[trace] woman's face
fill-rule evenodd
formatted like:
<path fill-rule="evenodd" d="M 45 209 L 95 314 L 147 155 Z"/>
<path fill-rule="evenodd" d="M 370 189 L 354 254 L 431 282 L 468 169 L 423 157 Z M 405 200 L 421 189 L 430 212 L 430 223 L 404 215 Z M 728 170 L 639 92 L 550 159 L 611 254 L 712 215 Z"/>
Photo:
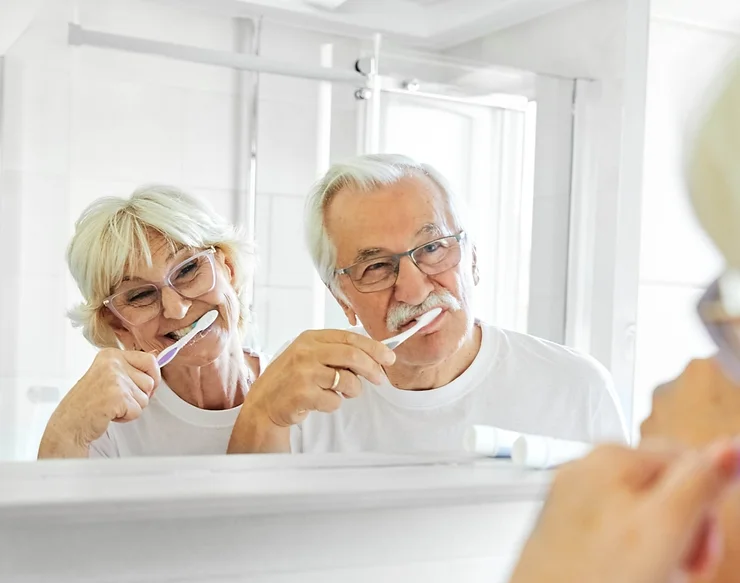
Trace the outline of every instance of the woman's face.
<path fill-rule="evenodd" d="M 161 287 L 167 276 L 177 266 L 177 271 L 170 277 L 174 286 L 184 278 L 188 278 L 195 262 L 189 264 L 188 260 L 202 250 L 182 249 L 174 253 L 170 244 L 160 235 L 153 235 L 149 241 L 152 257 L 152 266 L 142 264 L 133 269 L 113 293 L 124 292 L 127 304 L 139 309 L 137 291 L 148 284 L 160 285 L 161 312 L 150 320 L 136 325 L 123 321 L 110 311 L 106 310 L 117 336 L 127 350 L 140 350 L 157 353 L 174 343 L 188 332 L 191 326 L 206 313 L 212 310 L 218 310 L 218 318 L 205 332 L 200 334 L 181 350 L 177 358 L 178 363 L 193 366 L 203 366 L 212 362 L 229 347 L 234 335 L 238 333 L 239 307 L 238 297 L 232 285 L 233 270 L 221 251 L 217 250 L 211 259 L 216 280 L 211 290 L 192 298 L 186 298 L 171 287 Z M 202 269 L 210 271 L 211 267 L 207 257 L 201 257 Z"/>

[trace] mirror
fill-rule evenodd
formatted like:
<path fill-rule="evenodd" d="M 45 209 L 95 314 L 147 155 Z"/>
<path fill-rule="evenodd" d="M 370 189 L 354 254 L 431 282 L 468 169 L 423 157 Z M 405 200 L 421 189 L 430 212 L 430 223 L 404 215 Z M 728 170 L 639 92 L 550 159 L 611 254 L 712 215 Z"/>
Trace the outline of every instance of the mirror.
<path fill-rule="evenodd" d="M 349 327 L 346 312 L 317 274 L 303 239 L 304 206 L 310 187 L 334 163 L 368 152 L 404 154 L 435 166 L 471 211 L 464 230 L 475 244 L 476 281 L 471 310 L 476 317 L 517 333 L 535 333 L 555 342 L 565 342 L 565 310 L 574 80 L 506 69 L 394 43 L 379 45 L 370 34 L 341 35 L 279 21 L 178 7 L 165 2 L 82 1 L 45 3 L 24 33 L 2 57 L 2 211 L 0 235 L 6 253 L 5 278 L 0 314 L 4 326 L 0 399 L 0 459 L 34 459 L 45 426 L 58 403 L 91 366 L 98 352 L 71 323 L 66 313 L 83 299 L 65 261 L 65 251 L 82 211 L 101 196 L 129 196 L 140 184 L 167 183 L 206 200 L 220 216 L 253 238 L 258 260 L 247 293 L 252 315 L 242 342 L 255 352 L 274 355 L 304 330 Z M 512 417 L 499 419 L 509 429 L 541 431 L 534 419 L 520 422 Z M 312 439 L 320 451 L 324 428 L 312 427 L 297 439 Z M 562 398 L 550 412 L 564 417 L 575 401 Z M 495 365 L 494 356 L 477 364 L 479 369 Z M 524 362 L 507 374 L 527 374 Z M 422 425 L 427 422 L 418 411 L 411 418 Z M 553 378 L 545 373 L 532 383 Z M 392 252 L 406 251 L 394 243 Z"/>

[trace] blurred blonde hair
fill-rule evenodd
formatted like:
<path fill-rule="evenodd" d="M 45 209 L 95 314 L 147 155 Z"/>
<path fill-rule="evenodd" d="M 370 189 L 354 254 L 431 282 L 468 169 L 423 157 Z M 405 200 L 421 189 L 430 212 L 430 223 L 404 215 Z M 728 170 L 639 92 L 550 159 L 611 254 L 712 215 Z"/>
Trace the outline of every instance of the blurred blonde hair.
<path fill-rule="evenodd" d="M 97 347 L 116 347 L 120 344 L 113 330 L 103 317 L 103 302 L 121 282 L 132 266 L 145 262 L 149 267 L 152 263 L 152 254 L 149 243 L 152 234 L 160 234 L 175 249 L 187 248 L 202 249 L 212 246 L 222 251 L 232 266 L 234 279 L 233 285 L 239 300 L 239 332 L 244 335 L 249 322 L 249 306 L 254 263 L 253 251 L 240 232 L 215 212 L 206 202 L 172 186 L 162 185 L 141 186 L 129 197 L 103 197 L 92 203 L 82 214 L 75 224 L 75 232 L 67 250 L 67 260 L 70 271 L 84 299 L 82 303 L 70 310 L 69 317 L 75 327 L 81 327 L 84 337 Z"/>
<path fill-rule="evenodd" d="M 736 59 L 724 76 L 719 78 L 720 90 L 703 116 L 690 144 L 687 161 L 689 194 L 698 220 L 723 255 L 728 265 L 735 269 L 740 269 L 740 59 Z"/>

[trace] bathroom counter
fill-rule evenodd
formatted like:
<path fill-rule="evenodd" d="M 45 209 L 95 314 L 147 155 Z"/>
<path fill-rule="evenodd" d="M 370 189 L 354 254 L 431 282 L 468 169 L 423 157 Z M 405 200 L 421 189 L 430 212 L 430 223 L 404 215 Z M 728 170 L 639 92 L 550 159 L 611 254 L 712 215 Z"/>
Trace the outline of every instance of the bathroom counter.
<path fill-rule="evenodd" d="M 109 582 L 267 582 L 402 581 L 504 581 L 546 493 L 550 473 L 517 469 L 509 461 L 479 459 L 463 456 L 301 455 L 228 456 L 32 462 L 0 464 L 0 581 Z"/>

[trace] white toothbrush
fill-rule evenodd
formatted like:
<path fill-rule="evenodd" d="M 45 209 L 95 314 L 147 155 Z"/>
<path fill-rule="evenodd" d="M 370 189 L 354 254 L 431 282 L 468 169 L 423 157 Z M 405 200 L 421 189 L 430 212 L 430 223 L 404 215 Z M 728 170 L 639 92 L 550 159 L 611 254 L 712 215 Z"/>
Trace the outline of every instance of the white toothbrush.
<path fill-rule="evenodd" d="M 173 360 L 180 350 L 198 334 L 206 329 L 215 321 L 219 313 L 215 310 L 211 310 L 202 316 L 195 324 L 192 330 L 174 344 L 168 347 L 157 355 L 157 361 L 161 369 L 163 367 Z"/>
<path fill-rule="evenodd" d="M 380 341 L 385 345 L 392 350 L 394 350 L 402 343 L 412 336 L 422 328 L 431 323 L 442 311 L 442 309 L 438 307 L 431 310 L 420 317 L 415 325 L 402 333 L 387 339 Z"/>

